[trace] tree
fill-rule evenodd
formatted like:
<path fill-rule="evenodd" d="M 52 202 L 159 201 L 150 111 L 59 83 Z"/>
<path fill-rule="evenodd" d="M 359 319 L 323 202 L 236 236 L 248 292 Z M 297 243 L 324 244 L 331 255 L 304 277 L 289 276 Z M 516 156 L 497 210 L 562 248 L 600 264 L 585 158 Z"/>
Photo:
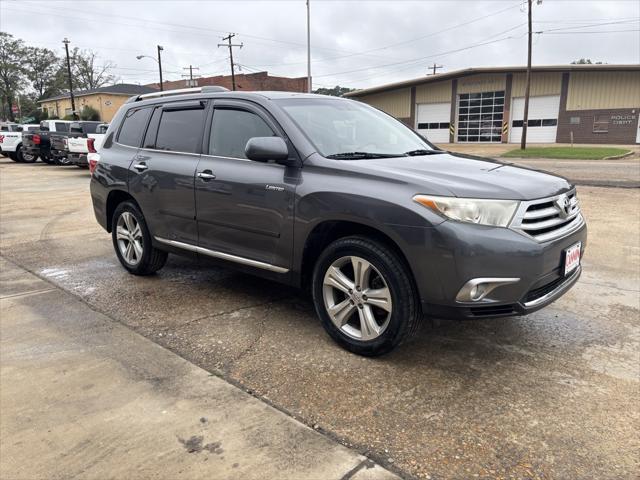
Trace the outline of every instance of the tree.
<path fill-rule="evenodd" d="M 114 83 L 116 79 L 114 75 L 110 74 L 110 70 L 116 66 L 113 62 L 107 61 L 102 65 L 97 65 L 98 55 L 92 51 L 79 50 L 76 46 L 72 53 L 72 70 L 74 89 L 83 90 L 88 90 L 97 88 Z"/>
<path fill-rule="evenodd" d="M 25 75 L 25 69 L 22 61 L 25 50 L 24 42 L 5 32 L 0 32 L 0 95 L 2 99 L 2 111 L 0 115 L 13 121 L 15 116 L 11 108 L 18 93 L 24 85 Z"/>
<path fill-rule="evenodd" d="M 64 89 L 64 79 L 58 74 L 62 67 L 61 60 L 54 52 L 46 48 L 28 47 L 25 55 L 26 75 L 37 95 L 38 100 L 39 99 L 60 94 Z"/>
<path fill-rule="evenodd" d="M 316 89 L 313 93 L 340 97 L 346 93 L 356 90 L 351 88 L 336 86 L 332 88 L 320 88 Z"/>
<path fill-rule="evenodd" d="M 570 63 L 572 64 L 576 64 L 580 65 L 589 64 L 603 64 L 603 62 L 601 61 L 592 62 L 591 59 L 586 58 L 580 58 L 579 60 L 575 60 Z"/>

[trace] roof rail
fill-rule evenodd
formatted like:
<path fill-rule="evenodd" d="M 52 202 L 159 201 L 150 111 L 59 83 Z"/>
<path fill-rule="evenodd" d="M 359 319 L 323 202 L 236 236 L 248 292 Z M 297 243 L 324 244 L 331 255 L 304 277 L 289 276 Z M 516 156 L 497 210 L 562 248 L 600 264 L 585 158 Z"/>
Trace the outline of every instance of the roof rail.
<path fill-rule="evenodd" d="M 160 97 L 175 95 L 187 94 L 196 93 L 206 93 L 221 92 L 228 91 L 228 89 L 224 87 L 220 86 L 204 86 L 200 87 L 179 89 L 160 91 L 144 94 L 139 95 L 131 97 L 126 103 L 130 103 L 146 99 Z"/>

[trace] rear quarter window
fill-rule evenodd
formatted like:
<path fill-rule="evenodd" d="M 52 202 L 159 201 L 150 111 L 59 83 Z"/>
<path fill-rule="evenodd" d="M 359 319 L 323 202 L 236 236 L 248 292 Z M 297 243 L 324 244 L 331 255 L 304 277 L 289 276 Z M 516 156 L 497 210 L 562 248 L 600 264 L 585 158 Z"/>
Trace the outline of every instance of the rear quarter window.
<path fill-rule="evenodd" d="M 56 131 L 59 132 L 68 132 L 70 124 L 60 122 L 56 122 L 55 125 Z"/>
<path fill-rule="evenodd" d="M 149 106 L 144 108 L 129 110 L 126 114 L 120 129 L 117 140 L 118 143 L 139 148 L 143 133 L 146 127 L 151 108 Z"/>

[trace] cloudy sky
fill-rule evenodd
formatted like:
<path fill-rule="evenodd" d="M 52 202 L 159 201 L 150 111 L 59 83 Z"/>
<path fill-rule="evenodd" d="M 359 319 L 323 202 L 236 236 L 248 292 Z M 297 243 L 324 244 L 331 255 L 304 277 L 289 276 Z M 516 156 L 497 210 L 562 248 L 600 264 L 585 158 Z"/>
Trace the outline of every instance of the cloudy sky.
<path fill-rule="evenodd" d="M 71 1 L 0 0 L 0 29 L 22 39 L 30 45 L 46 47 L 63 54 L 62 38 L 69 37 L 72 46 L 95 51 L 103 62 L 110 61 L 117 65 L 113 72 L 121 82 L 142 84 L 157 81 L 157 63 L 147 58 L 137 60 L 136 55 L 155 55 L 157 43 L 163 46 L 164 79 L 178 79 L 184 72 L 182 68 L 191 64 L 204 76 L 229 73 L 228 50 L 216 46 L 228 32 L 236 32 L 235 43 L 244 43 L 243 48 L 234 50 L 234 60 L 243 72 L 268 71 L 275 75 L 306 76 L 306 9 L 304 0 L 204 1 L 151 0 Z M 519 65 L 526 63 L 526 2 L 515 0 L 451 0 L 383 1 L 311 0 L 312 68 L 314 87 L 331 86 L 365 87 L 422 76 L 434 62 L 444 67 L 439 72 L 474 66 Z M 640 63 L 640 0 L 543 0 L 539 6 L 534 1 L 534 32 L 533 64 L 562 64 L 583 57 L 608 63 Z"/>

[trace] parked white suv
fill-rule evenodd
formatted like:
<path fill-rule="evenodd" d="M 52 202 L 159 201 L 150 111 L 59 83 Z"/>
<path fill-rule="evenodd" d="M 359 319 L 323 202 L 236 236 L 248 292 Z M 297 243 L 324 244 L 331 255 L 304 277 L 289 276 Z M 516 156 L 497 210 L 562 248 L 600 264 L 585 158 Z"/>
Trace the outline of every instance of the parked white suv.
<path fill-rule="evenodd" d="M 23 132 L 35 131 L 39 129 L 39 125 L 28 124 L 24 125 L 12 124 L 7 126 L 7 130 L 0 131 L 0 153 L 7 156 L 17 162 L 34 162 L 38 156 L 22 152 L 22 142 Z"/>

